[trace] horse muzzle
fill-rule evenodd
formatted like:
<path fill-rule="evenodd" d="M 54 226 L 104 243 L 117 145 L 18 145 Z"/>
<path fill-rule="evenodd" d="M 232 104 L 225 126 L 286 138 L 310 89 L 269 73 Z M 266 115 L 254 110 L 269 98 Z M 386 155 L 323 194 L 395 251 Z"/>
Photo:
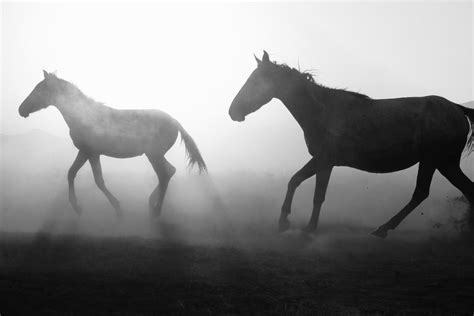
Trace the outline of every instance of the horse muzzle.
<path fill-rule="evenodd" d="M 24 110 L 25 109 L 20 106 L 19 110 L 18 111 L 20 116 L 26 118 L 28 117 L 30 113 L 29 112 Z"/>
<path fill-rule="evenodd" d="M 234 109 L 231 105 L 231 108 L 229 110 L 229 115 L 233 121 L 241 122 L 245 120 L 245 115 L 242 114 L 237 111 L 233 110 Z"/>
<path fill-rule="evenodd" d="M 231 119 L 234 121 L 241 122 L 245 121 L 245 117 L 244 116 L 234 117 L 231 116 Z"/>

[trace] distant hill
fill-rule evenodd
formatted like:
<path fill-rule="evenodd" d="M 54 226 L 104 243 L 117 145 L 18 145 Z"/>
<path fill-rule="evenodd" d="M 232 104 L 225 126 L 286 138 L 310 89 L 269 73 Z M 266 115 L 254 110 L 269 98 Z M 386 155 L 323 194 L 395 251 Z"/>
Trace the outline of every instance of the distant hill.
<path fill-rule="evenodd" d="M 4 134 L 0 134 L 0 143 L 2 147 L 5 146 L 10 150 L 24 150 L 29 153 L 33 152 L 37 149 L 47 149 L 52 147 L 69 145 L 67 144 L 71 143 L 65 139 L 52 135 L 44 131 L 37 129 L 35 129 L 23 134 L 8 135 Z"/>
<path fill-rule="evenodd" d="M 41 130 L 35 129 L 23 134 L 11 135 L 0 134 L 0 174 L 11 179 L 20 174 L 27 175 L 38 174 L 49 175 L 53 174 L 65 178 L 68 170 L 76 157 L 78 150 L 73 144 L 71 139 L 58 137 Z M 146 172 L 154 177 L 154 172 L 147 160 L 143 157 L 132 159 L 116 159 L 102 156 L 104 173 L 113 172 L 141 173 Z M 88 164 L 83 169 L 90 171 Z"/>
<path fill-rule="evenodd" d="M 10 135 L 0 134 L 1 168 L 3 174 L 9 173 L 14 170 L 22 170 L 34 173 L 41 173 L 50 171 L 58 168 L 63 169 L 66 161 L 73 161 L 75 153 L 71 141 L 58 137 L 52 135 L 43 131 L 36 129 L 23 134 L 15 135 Z"/>

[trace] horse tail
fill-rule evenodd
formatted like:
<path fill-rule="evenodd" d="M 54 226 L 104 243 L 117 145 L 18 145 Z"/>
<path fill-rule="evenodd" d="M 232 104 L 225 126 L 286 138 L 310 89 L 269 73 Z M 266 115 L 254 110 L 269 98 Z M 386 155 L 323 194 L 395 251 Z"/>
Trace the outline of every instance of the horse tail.
<path fill-rule="evenodd" d="M 460 106 L 466 117 L 468 121 L 470 126 L 469 128 L 469 132 L 468 132 L 466 145 L 464 150 L 467 154 L 468 155 L 474 152 L 474 131 L 473 133 L 474 127 L 474 109 L 469 108 L 462 106 Z"/>
<path fill-rule="evenodd" d="M 191 168 L 197 163 L 200 173 L 204 171 L 205 172 L 207 171 L 207 167 L 197 146 L 194 140 L 184 128 L 178 122 L 178 128 L 181 135 L 182 142 L 184 142 L 186 150 L 186 155 L 188 159 L 188 163 Z"/>

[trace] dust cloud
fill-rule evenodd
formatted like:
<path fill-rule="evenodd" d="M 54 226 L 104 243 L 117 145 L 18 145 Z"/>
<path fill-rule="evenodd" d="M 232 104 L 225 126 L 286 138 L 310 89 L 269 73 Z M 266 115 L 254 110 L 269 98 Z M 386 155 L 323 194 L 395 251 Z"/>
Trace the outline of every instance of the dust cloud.
<path fill-rule="evenodd" d="M 76 193 L 84 211 L 79 218 L 68 203 L 66 174 L 70 163 L 74 159 L 75 150 L 69 140 L 53 136 L 39 130 L 35 130 L 26 134 L 13 136 L 2 135 L 2 155 L 1 170 L 2 178 L 0 228 L 1 232 L 13 232 L 59 234 L 104 237 L 129 237 L 152 238 L 196 244 L 236 245 L 247 247 L 270 247 L 282 244 L 282 240 L 301 240 L 301 230 L 309 219 L 314 189 L 314 178 L 308 180 L 300 186 L 295 196 L 291 216 L 292 229 L 284 234 L 277 234 L 277 222 L 281 206 L 291 172 L 283 169 L 256 173 L 250 168 L 237 171 L 213 171 L 211 165 L 209 174 L 200 175 L 194 170 L 186 169 L 182 146 L 177 143 L 168 158 L 177 166 L 179 171 L 170 183 L 161 217 L 155 221 L 150 220 L 148 210 L 148 197 L 158 181 L 146 157 L 119 160 L 103 157 L 104 178 L 109 189 L 119 198 L 125 215 L 122 219 L 116 218 L 112 207 L 94 183 L 90 166 L 85 165 L 76 178 Z M 416 166 L 407 170 L 391 174 L 379 175 L 370 174 L 347 168 L 336 168 L 331 180 L 321 215 L 319 233 L 314 237 L 309 237 L 313 244 L 319 244 L 328 238 L 370 238 L 369 233 L 396 213 L 411 197 L 416 178 Z M 458 199 L 460 193 L 438 174 L 434 178 L 430 197 L 406 219 L 396 231 L 391 232 L 390 238 L 412 236 L 450 235 L 456 234 L 467 207 L 463 201 Z M 472 156 L 462 161 L 462 167 L 472 179 L 473 161 Z"/>
<path fill-rule="evenodd" d="M 458 233 L 466 208 L 457 191 L 436 174 L 430 197 L 384 240 L 371 236 L 370 232 L 394 214 L 411 197 L 416 175 L 416 168 L 388 175 L 373 175 L 346 168 L 336 169 L 330 183 L 317 235 L 302 234 L 301 229 L 309 219 L 315 179 L 308 180 L 297 190 L 291 215 L 292 229 L 282 234 L 277 232 L 277 222 L 290 171 L 283 170 L 256 171 L 246 168 L 236 171 L 213 171 L 211 163 L 209 175 L 199 175 L 196 170 L 186 170 L 183 148 L 178 145 L 168 157 L 180 170 L 170 183 L 161 217 L 151 222 L 148 215 L 148 197 L 158 180 L 145 157 L 124 160 L 103 158 L 104 177 L 108 187 L 121 201 L 125 216 L 118 220 L 112 207 L 94 183 L 90 166 L 85 165 L 76 178 L 76 192 L 84 213 L 79 218 L 68 203 L 66 172 L 76 153 L 70 142 L 39 131 L 33 131 L 24 135 L 2 136 L 0 232 L 0 276 L 4 285 L 0 290 L 4 301 L 3 310 L 31 314 L 45 309 L 50 314 L 68 314 L 97 312 L 121 314 L 249 314 L 256 313 L 313 315 L 315 310 L 322 314 L 367 314 L 375 311 L 444 314 L 466 313 L 472 309 L 473 236 Z M 472 171 L 472 157 L 463 161 L 463 169 Z M 420 301 L 420 292 L 426 296 Z"/>

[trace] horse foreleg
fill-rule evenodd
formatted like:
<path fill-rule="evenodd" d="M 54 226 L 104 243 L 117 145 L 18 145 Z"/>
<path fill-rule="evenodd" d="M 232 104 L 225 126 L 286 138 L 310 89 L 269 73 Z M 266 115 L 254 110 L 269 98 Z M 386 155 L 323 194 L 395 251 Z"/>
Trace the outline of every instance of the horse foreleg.
<path fill-rule="evenodd" d="M 87 160 L 87 156 L 83 153 L 79 151 L 73 163 L 68 172 L 68 177 L 67 175 L 68 180 L 69 190 L 69 200 L 73 208 L 78 215 L 82 214 L 81 213 L 81 209 L 77 202 L 76 194 L 75 193 L 74 180 L 79 170 L 84 164 Z"/>
<path fill-rule="evenodd" d="M 301 183 L 315 174 L 317 169 L 317 163 L 315 158 L 313 158 L 293 175 L 288 184 L 287 191 L 281 210 L 281 215 L 279 221 L 279 230 L 284 231 L 288 229 L 290 224 L 287 218 L 291 211 L 291 206 L 294 195 L 297 188 Z"/>
<path fill-rule="evenodd" d="M 321 207 L 324 201 L 330 177 L 332 171 L 332 167 L 331 167 L 318 171 L 316 177 L 316 181 L 315 192 L 313 200 L 313 209 L 312 213 L 311 218 L 308 225 L 305 229 L 306 232 L 314 232 L 316 229 L 318 224 Z"/>
<path fill-rule="evenodd" d="M 149 201 L 150 209 L 150 213 L 151 217 L 158 217 L 161 213 L 162 208 L 166 192 L 169 182 L 171 178 L 174 174 L 176 170 L 174 166 L 169 163 L 163 156 L 156 157 L 147 155 L 158 177 L 159 181 L 158 185 L 150 196 Z"/>
<path fill-rule="evenodd" d="M 388 230 L 392 230 L 396 228 L 403 220 L 407 216 L 423 201 L 429 196 L 429 192 L 432 179 L 434 172 L 436 168 L 432 163 L 420 162 L 417 178 L 416 187 L 413 195 L 411 199 L 407 205 L 387 222 L 371 234 L 381 238 L 385 238 L 388 234 Z"/>
<path fill-rule="evenodd" d="M 106 187 L 104 182 L 100 160 L 100 155 L 94 155 L 89 158 L 89 160 L 93 173 L 95 182 L 98 187 L 105 195 L 111 204 L 114 208 L 118 217 L 121 217 L 123 214 L 119 202 Z"/>

